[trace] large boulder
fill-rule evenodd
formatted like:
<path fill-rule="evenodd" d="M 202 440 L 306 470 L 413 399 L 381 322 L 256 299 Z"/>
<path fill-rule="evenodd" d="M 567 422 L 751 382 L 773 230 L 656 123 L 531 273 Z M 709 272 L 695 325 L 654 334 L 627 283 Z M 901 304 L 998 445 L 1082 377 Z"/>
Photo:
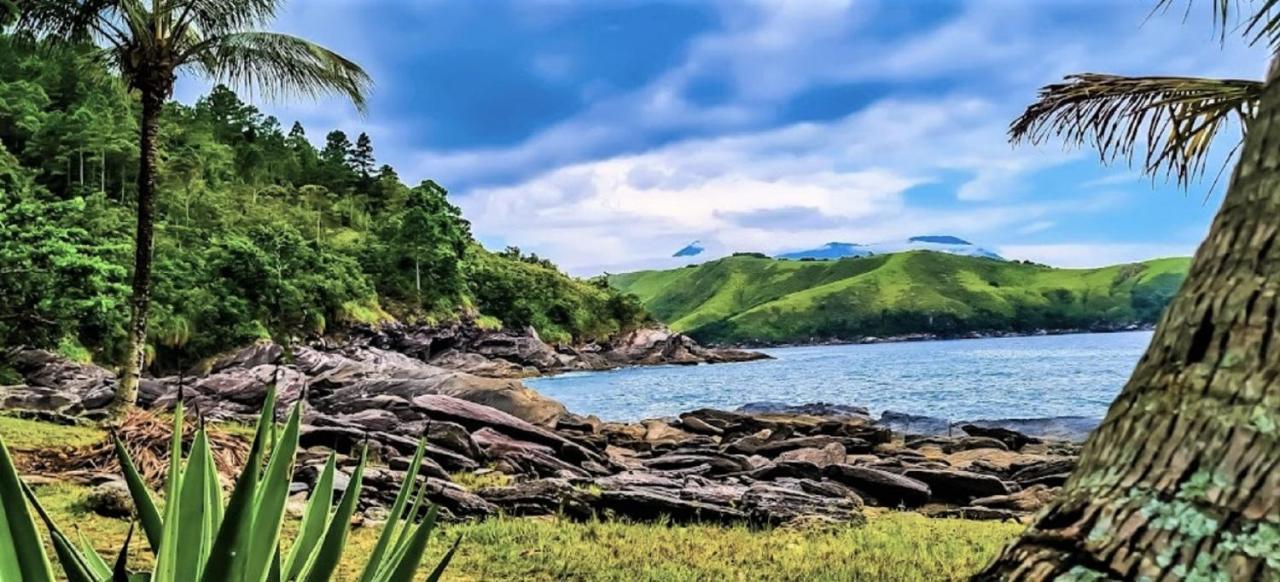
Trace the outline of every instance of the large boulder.
<path fill-rule="evenodd" d="M 908 469 L 902 474 L 906 478 L 914 479 L 928 485 L 933 497 L 938 499 L 966 504 L 976 498 L 997 495 L 1006 495 L 1014 492 L 1016 488 L 994 476 L 964 471 L 928 469 Z"/>
<path fill-rule="evenodd" d="M 865 522 L 860 505 L 852 499 L 817 495 L 794 489 L 760 483 L 751 486 L 742 496 L 738 506 L 747 513 L 752 522 L 763 525 L 781 525 L 802 520 L 819 519 L 831 522 L 848 523 L 861 523 Z"/>
<path fill-rule="evenodd" d="M 339 352 L 324 352 L 309 348 L 295 350 L 295 364 L 301 372 L 309 376 L 313 387 L 322 392 L 328 406 L 341 407 L 348 402 L 383 394 L 398 396 L 410 400 L 421 395 L 439 395 L 448 396 L 491 407 L 531 423 L 543 426 L 553 426 L 558 418 L 566 412 L 563 405 L 528 388 L 516 380 L 481 377 L 430 365 L 401 354 L 375 348 L 348 348 Z"/>
<path fill-rule="evenodd" d="M 912 508 L 921 506 L 929 501 L 931 492 L 929 485 L 916 479 L 872 468 L 846 465 L 830 465 L 824 469 L 823 473 L 827 478 L 851 487 L 872 505 Z"/>
<path fill-rule="evenodd" d="M 96 365 L 76 362 L 50 351 L 33 349 L 14 349 L 0 354 L 0 359 L 22 377 L 23 385 L 0 387 L 0 407 L 73 415 L 102 410 L 110 404 L 114 395 L 117 380 L 113 373 Z"/>

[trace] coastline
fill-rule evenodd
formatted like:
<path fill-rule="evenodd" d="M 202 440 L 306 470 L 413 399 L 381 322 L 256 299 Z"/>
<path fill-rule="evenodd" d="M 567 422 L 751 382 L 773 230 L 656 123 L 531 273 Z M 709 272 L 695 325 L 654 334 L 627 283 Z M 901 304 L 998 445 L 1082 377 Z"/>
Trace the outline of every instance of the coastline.
<path fill-rule="evenodd" d="M 1112 327 L 1084 328 L 1040 329 L 1028 332 L 1008 331 L 977 331 L 954 334 L 940 334 L 923 332 L 886 336 L 865 336 L 854 339 L 833 338 L 800 342 L 741 342 L 726 344 L 705 343 L 706 347 L 720 349 L 738 349 L 743 350 L 781 348 L 878 344 L 889 343 L 901 343 L 982 339 L 1032 337 L 1068 335 L 1118 333 L 1156 330 L 1152 322 Z"/>

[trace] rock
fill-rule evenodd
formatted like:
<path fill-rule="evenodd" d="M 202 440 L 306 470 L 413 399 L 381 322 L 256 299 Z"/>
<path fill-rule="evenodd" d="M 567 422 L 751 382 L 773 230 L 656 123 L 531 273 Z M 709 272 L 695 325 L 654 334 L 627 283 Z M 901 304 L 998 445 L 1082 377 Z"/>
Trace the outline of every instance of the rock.
<path fill-rule="evenodd" d="M 735 442 L 728 447 L 730 451 L 743 454 L 759 454 L 767 457 L 775 456 L 788 451 L 805 448 L 824 448 L 834 444 L 847 451 L 852 451 L 857 453 L 868 452 L 872 449 L 871 444 L 856 438 L 820 435 L 776 440 L 768 440 L 764 442 L 749 441 L 745 438 Z"/>
<path fill-rule="evenodd" d="M 811 462 L 802 460 L 781 460 L 757 469 L 750 473 L 750 477 L 755 480 L 766 481 L 782 478 L 791 478 L 815 480 L 822 478 L 822 469 L 817 465 Z"/>
<path fill-rule="evenodd" d="M 796 405 L 778 402 L 766 402 L 751 402 L 738 407 L 734 412 L 750 415 L 799 415 L 836 418 L 857 418 L 870 419 L 870 413 L 865 407 L 819 402 Z"/>
<path fill-rule="evenodd" d="M 617 474 L 595 479 L 594 484 L 603 489 L 612 489 L 660 487 L 677 489 L 683 486 L 682 482 L 652 472 L 642 471 L 625 471 Z"/>
<path fill-rule="evenodd" d="M 918 507 L 928 502 L 931 494 L 930 487 L 925 483 L 912 478 L 867 467 L 844 465 L 830 465 L 824 469 L 823 473 L 827 478 L 851 487 L 871 504 L 888 507 L 904 507 L 909 508 Z"/>
<path fill-rule="evenodd" d="M 687 415 L 681 415 L 681 427 L 690 432 L 707 435 L 722 435 L 725 431 L 721 428 L 713 426 L 695 416 Z"/>
<path fill-rule="evenodd" d="M 896 432 L 907 434 L 940 435 L 949 434 L 950 424 L 946 419 L 904 413 L 893 411 L 884 411 L 878 422 Z"/>
<path fill-rule="evenodd" d="M 969 504 L 972 506 L 1002 509 L 1024 512 L 1032 512 L 1037 511 L 1055 498 L 1058 494 L 1058 490 L 1050 488 L 1044 485 L 1034 485 L 1020 491 L 1010 494 L 985 497 L 975 499 Z"/>
<path fill-rule="evenodd" d="M 116 376 L 105 369 L 95 365 L 76 362 L 49 351 L 33 349 L 13 349 L 0 353 L 0 363 L 9 365 L 23 380 L 23 385 L 0 388 L 0 407 L 8 409 L 24 409 L 71 415 L 100 411 L 111 403 L 116 385 Z"/>
<path fill-rule="evenodd" d="M 962 503 L 967 503 L 976 498 L 997 495 L 1004 495 L 1014 492 L 1014 488 L 998 478 L 988 475 L 955 470 L 919 469 L 909 469 L 902 473 L 904 477 L 917 480 L 928 485 L 933 498 Z"/>
<path fill-rule="evenodd" d="M 949 443 L 943 445 L 942 449 L 944 453 L 952 453 L 965 450 L 984 449 L 1009 450 L 1010 448 L 1004 441 L 994 438 L 982 436 L 967 436 L 954 439 Z"/>
<path fill-rule="evenodd" d="M 687 441 L 692 439 L 692 435 L 687 432 L 673 427 L 664 421 L 655 419 L 641 421 L 646 429 L 643 439 L 651 443 L 666 443 L 675 444 Z"/>
<path fill-rule="evenodd" d="M 1096 418 L 1075 416 L 1061 416 L 1057 417 L 1022 419 L 1001 419 L 975 420 L 967 423 L 971 425 L 986 428 L 1001 428 L 1020 433 L 1027 436 L 1058 439 L 1079 442 L 1084 440 L 1100 424 L 1100 419 Z"/>
<path fill-rule="evenodd" d="M 591 475 L 583 468 L 570 464 L 556 455 L 555 449 L 546 445 L 515 439 L 486 426 L 471 435 L 489 457 L 496 461 L 498 468 L 509 474 L 530 474 L 542 477 L 587 478 Z"/>
<path fill-rule="evenodd" d="M 122 519 L 131 518 L 133 511 L 133 501 L 127 486 L 121 481 L 111 480 L 93 487 L 84 500 L 85 508 L 103 517 Z"/>
<path fill-rule="evenodd" d="M 742 511 L 728 507 L 681 498 L 665 491 L 654 488 L 627 488 L 615 490 L 603 490 L 596 505 L 601 509 L 619 516 L 638 520 L 651 521 L 665 517 L 676 523 L 700 522 L 729 523 L 746 521 L 747 515 Z"/>
<path fill-rule="evenodd" d="M 1072 458 L 1059 458 L 1034 461 L 1026 464 L 1017 464 L 1010 467 L 1013 472 L 1009 479 L 1025 487 L 1036 484 L 1044 484 L 1050 486 L 1061 486 L 1076 466 L 1076 460 Z"/>
<path fill-rule="evenodd" d="M 339 352 L 325 352 L 305 347 L 294 350 L 295 364 L 302 373 L 312 377 L 312 385 L 325 393 L 330 406 L 339 406 L 343 403 L 381 394 L 391 394 L 410 400 L 422 395 L 444 395 L 495 408 L 525 421 L 542 426 L 552 426 L 565 411 L 563 405 L 532 390 L 515 380 L 486 378 L 430 365 L 402 354 L 370 347 L 351 347 Z"/>
<path fill-rule="evenodd" d="M 669 454 L 642 461 L 644 467 L 659 470 L 678 470 L 703 465 L 710 467 L 710 472 L 714 474 L 734 473 L 752 470 L 752 466 L 745 456 L 725 454 L 709 451 L 703 454 Z"/>
<path fill-rule="evenodd" d="M 433 420 L 444 420 L 456 423 L 473 432 L 483 428 L 492 428 L 521 439 L 550 446 L 558 450 L 565 448 L 580 448 L 579 446 L 547 429 L 537 426 L 498 409 L 449 396 L 432 394 L 416 396 L 412 400 L 413 405 Z"/>
<path fill-rule="evenodd" d="M 803 518 L 820 517 L 843 523 L 865 523 L 860 506 L 851 500 L 815 495 L 787 488 L 763 484 L 751 485 L 742 496 L 739 507 L 746 512 L 751 522 L 762 525 L 781 525 Z"/>
<path fill-rule="evenodd" d="M 1039 444 L 1041 440 L 1010 429 L 999 427 L 987 427 L 970 424 L 964 424 L 959 427 L 966 433 L 975 437 L 984 437 L 996 439 L 1004 443 L 1009 450 L 1018 451 L 1028 444 Z"/>
<path fill-rule="evenodd" d="M 242 349 L 217 357 L 209 368 L 208 373 L 216 373 L 232 368 L 252 368 L 260 366 L 279 364 L 284 352 L 284 347 L 270 341 L 260 341 Z"/>
<path fill-rule="evenodd" d="M 984 507 L 962 507 L 964 508 L 943 509 L 928 513 L 928 517 L 939 518 L 952 518 L 974 520 L 980 520 L 1019 521 L 1020 515 L 1014 511 Z"/>
<path fill-rule="evenodd" d="M 801 448 L 783 452 L 777 457 L 777 461 L 806 461 L 819 467 L 823 467 L 833 464 L 845 464 L 847 457 L 845 448 L 841 443 L 833 442 L 821 448 Z"/>
<path fill-rule="evenodd" d="M 556 430 L 566 430 L 575 431 L 588 434 L 595 434 L 601 432 L 603 424 L 599 418 L 594 415 L 583 416 L 571 413 L 567 413 L 557 420 Z"/>
<path fill-rule="evenodd" d="M 481 497 L 500 508 L 508 515 L 523 516 L 560 514 L 575 519 L 586 519 L 592 517 L 595 496 L 581 489 L 575 487 L 563 479 L 540 479 L 502 487 L 485 488 L 475 492 Z"/>

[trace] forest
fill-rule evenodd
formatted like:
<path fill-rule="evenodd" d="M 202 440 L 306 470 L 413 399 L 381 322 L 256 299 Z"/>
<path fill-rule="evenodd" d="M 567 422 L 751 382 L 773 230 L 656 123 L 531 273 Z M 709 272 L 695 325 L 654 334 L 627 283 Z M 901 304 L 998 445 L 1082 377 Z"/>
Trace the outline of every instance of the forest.
<path fill-rule="evenodd" d="M 298 122 L 286 125 L 219 85 L 193 104 L 166 103 L 159 134 L 158 189 L 153 295 L 147 351 L 151 361 L 181 365 L 264 337 L 289 342 L 330 333 L 356 324 L 449 322 L 466 316 L 487 327 L 534 328 L 548 342 L 597 340 L 648 321 L 636 298 L 610 289 L 605 281 L 571 279 L 546 260 L 511 247 L 497 253 L 483 249 L 443 186 L 429 179 L 410 187 L 390 165 L 379 164 L 369 135 L 329 131 L 319 140 Z M 8 36 L 0 38 L 0 343 L 54 348 L 78 359 L 111 364 L 124 358 L 138 161 L 138 101 L 89 47 L 42 45 Z"/>

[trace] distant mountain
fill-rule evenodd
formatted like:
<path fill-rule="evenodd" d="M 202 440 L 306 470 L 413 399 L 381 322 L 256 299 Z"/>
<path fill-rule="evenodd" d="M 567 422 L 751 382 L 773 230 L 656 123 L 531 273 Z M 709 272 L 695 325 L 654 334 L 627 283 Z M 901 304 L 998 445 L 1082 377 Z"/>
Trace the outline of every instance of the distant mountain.
<path fill-rule="evenodd" d="M 875 254 L 865 246 L 852 243 L 830 242 L 816 249 L 779 254 L 775 258 L 787 260 L 800 260 L 804 259 L 829 260 L 850 257 L 868 256 Z"/>
<path fill-rule="evenodd" d="M 696 240 L 675 252 L 671 257 L 687 257 L 696 256 L 702 254 L 706 251 L 706 248 L 701 241 Z"/>
<path fill-rule="evenodd" d="M 869 244 L 861 244 L 838 242 L 830 242 L 818 248 L 778 254 L 776 258 L 790 260 L 830 260 L 848 257 L 859 257 L 920 250 L 926 250 L 958 255 L 980 257 L 999 260 L 1005 260 L 1001 256 L 994 252 L 957 237 L 948 235 L 927 235 L 911 237 L 904 241 L 894 241 Z"/>
<path fill-rule="evenodd" d="M 933 252 L 914 251 L 843 260 L 803 261 L 734 256 L 684 268 L 611 275 L 608 283 L 621 290 L 636 294 L 655 317 L 701 341 L 715 343 L 804 343 L 917 333 L 954 336 L 977 331 L 1028 332 L 1041 329 L 1117 328 L 1133 324 L 1153 324 L 1183 280 L 1190 262 L 1188 258 L 1163 259 L 1094 269 L 1060 269 L 1047 266 Z M 957 243 L 923 241 L 914 244 L 961 246 Z"/>

